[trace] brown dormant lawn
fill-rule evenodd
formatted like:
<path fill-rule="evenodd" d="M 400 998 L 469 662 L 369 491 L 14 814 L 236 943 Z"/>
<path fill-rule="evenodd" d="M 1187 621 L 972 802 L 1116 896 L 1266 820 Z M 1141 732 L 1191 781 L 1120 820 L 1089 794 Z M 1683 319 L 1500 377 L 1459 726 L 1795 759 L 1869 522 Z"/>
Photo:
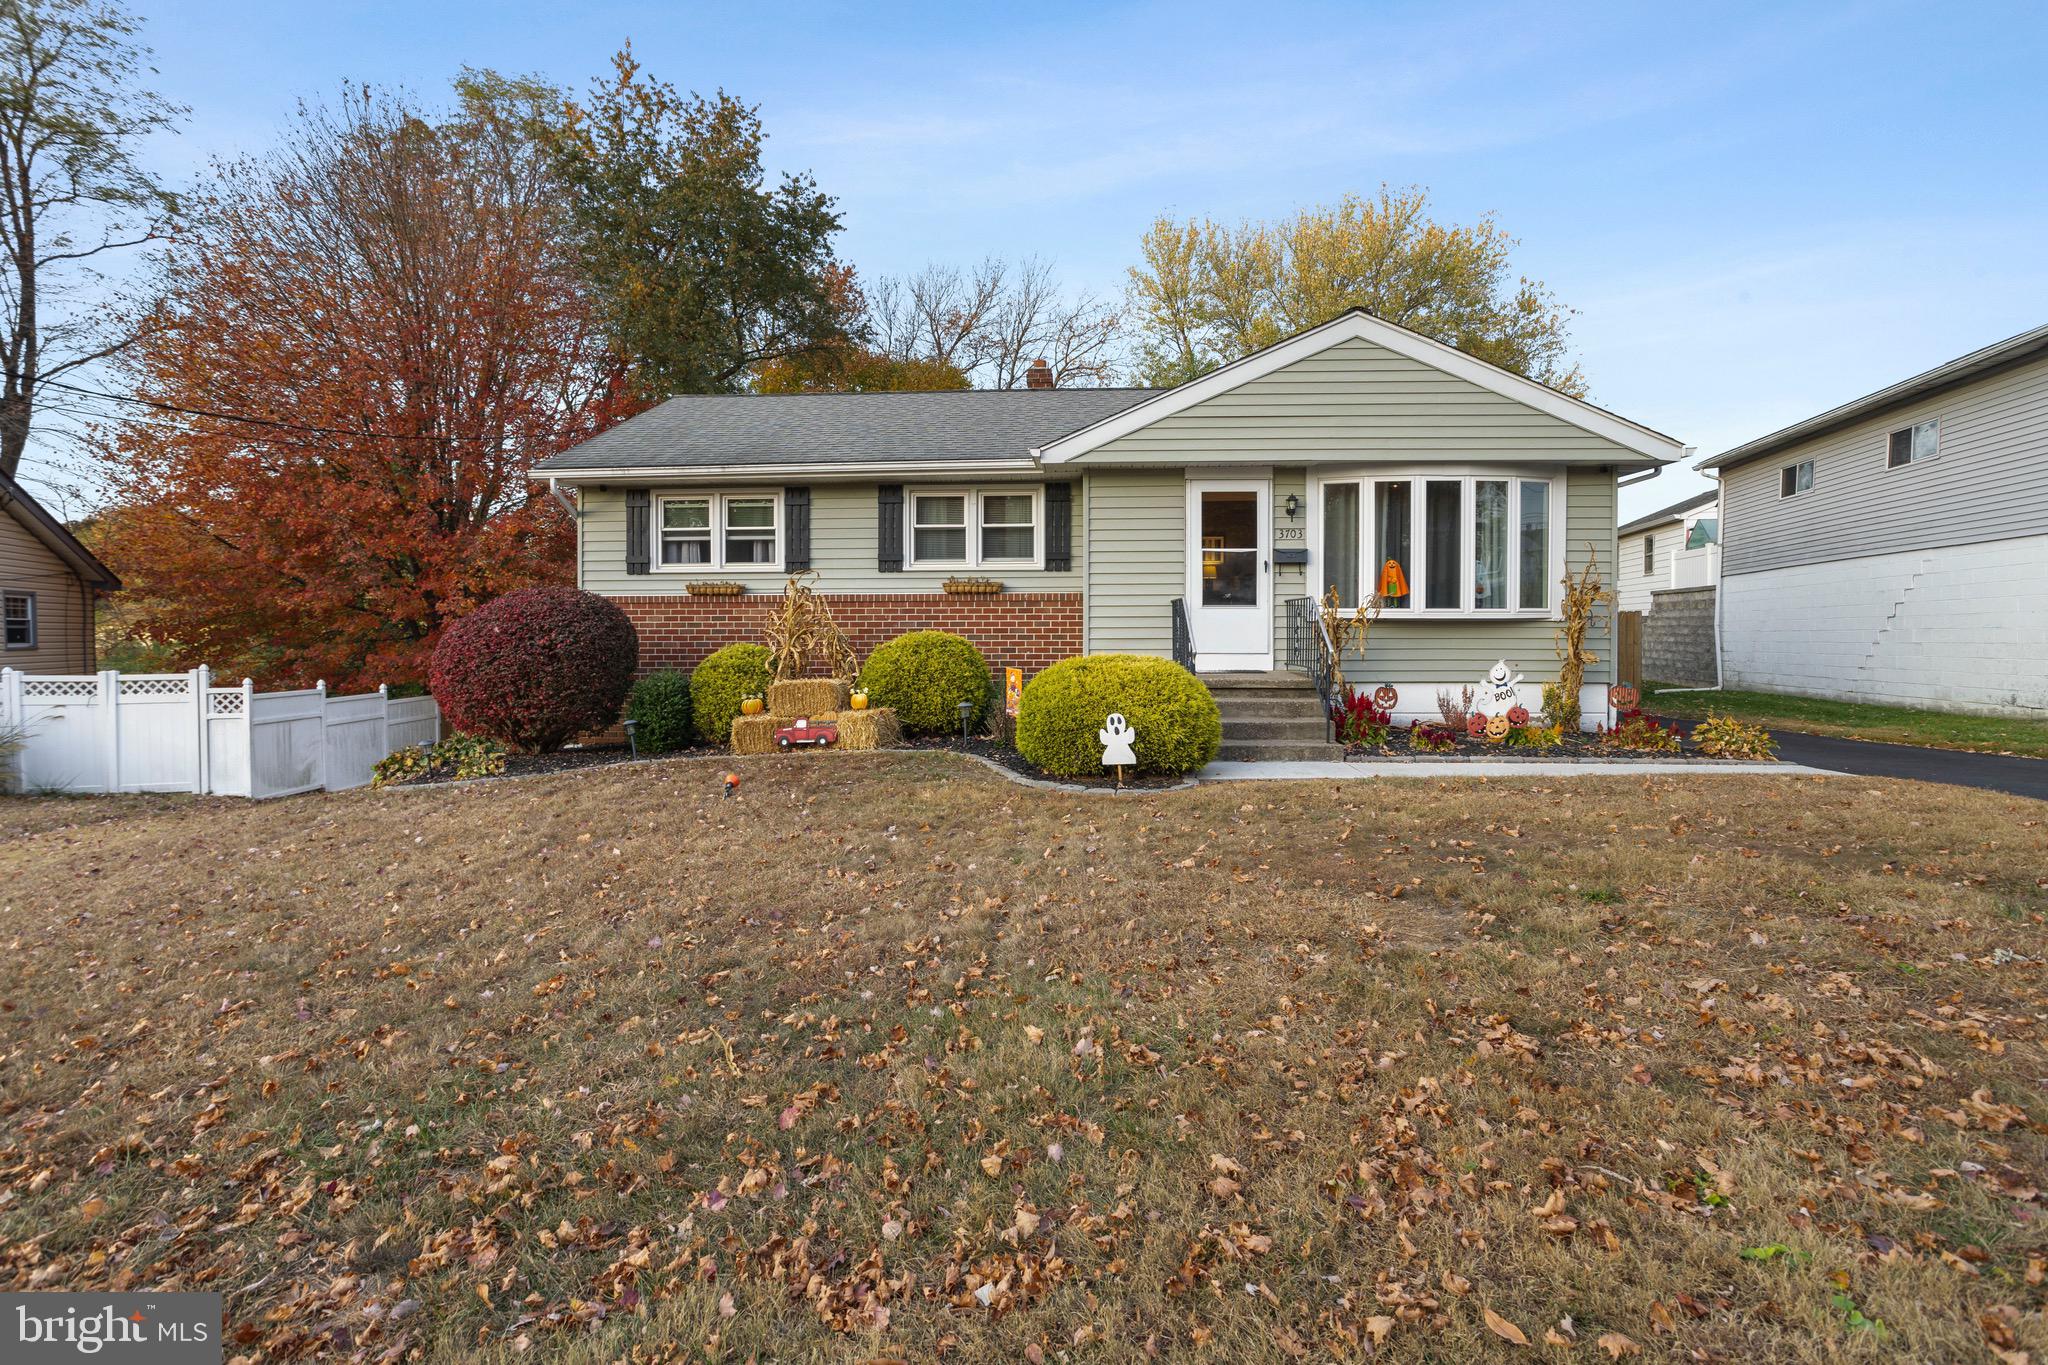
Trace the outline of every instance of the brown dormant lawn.
<path fill-rule="evenodd" d="M 719 796 L 721 765 L 691 760 L 455 789 L 311 797 L 260 805 L 184 799 L 0 801 L 0 1289 L 199 1288 L 227 1295 L 230 1358 L 872 1360 L 2048 1359 L 2043 976 L 2048 947 L 2048 806 L 1984 793 L 1855 779 L 1700 777 L 1218 786 L 1123 799 L 1026 791 L 950 755 L 746 760 L 739 798 Z"/>

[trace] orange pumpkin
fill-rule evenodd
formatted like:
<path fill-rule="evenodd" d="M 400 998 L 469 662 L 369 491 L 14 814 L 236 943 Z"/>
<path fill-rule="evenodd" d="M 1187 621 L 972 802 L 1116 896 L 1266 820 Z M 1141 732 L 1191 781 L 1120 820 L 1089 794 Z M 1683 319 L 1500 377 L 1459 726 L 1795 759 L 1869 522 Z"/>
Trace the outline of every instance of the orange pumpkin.
<path fill-rule="evenodd" d="M 1634 710 L 1640 701 L 1640 694 L 1637 688 L 1628 684 L 1617 684 L 1609 688 L 1609 702 L 1618 710 Z"/>
<path fill-rule="evenodd" d="M 850 694 L 849 705 L 852 710 L 859 711 L 867 709 L 869 704 L 868 694 L 863 690 L 856 690 Z"/>
<path fill-rule="evenodd" d="M 742 713 L 746 715 L 757 715 L 763 710 L 763 699 L 757 695 L 751 695 L 742 699 L 741 706 Z"/>
<path fill-rule="evenodd" d="M 1487 718 L 1485 726 L 1485 736 L 1491 742 L 1499 743 L 1505 739 L 1511 727 L 1507 715 L 1503 713 L 1498 713 Z"/>
<path fill-rule="evenodd" d="M 1383 710 L 1392 711 L 1395 707 L 1398 700 L 1398 692 L 1392 685 L 1382 684 L 1375 689 L 1373 696 L 1374 703 Z"/>

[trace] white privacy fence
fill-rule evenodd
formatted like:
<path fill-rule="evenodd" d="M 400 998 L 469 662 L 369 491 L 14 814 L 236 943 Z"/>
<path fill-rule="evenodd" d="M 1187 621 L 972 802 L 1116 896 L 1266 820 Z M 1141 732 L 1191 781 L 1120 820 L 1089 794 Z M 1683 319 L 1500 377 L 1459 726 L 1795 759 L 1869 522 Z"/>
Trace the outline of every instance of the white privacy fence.
<path fill-rule="evenodd" d="M 207 668 L 181 674 L 44 676 L 0 668 L 0 732 L 25 731 L 25 746 L 12 760 L 0 758 L 0 789 L 86 793 L 166 791 L 268 798 L 316 790 L 339 790 L 368 784 L 377 761 L 405 746 L 439 741 L 441 729 L 439 710 L 432 697 L 390 698 L 386 689 L 348 696 L 328 696 L 324 684 L 297 691 L 258 693 L 246 679 L 237 687 L 213 687 Z"/>

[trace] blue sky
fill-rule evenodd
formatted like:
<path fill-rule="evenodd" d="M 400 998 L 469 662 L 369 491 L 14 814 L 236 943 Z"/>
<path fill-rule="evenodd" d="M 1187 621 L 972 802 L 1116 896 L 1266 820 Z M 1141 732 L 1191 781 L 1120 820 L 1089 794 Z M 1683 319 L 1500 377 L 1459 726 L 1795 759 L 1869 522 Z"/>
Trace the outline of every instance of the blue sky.
<path fill-rule="evenodd" d="M 1142 229 L 1157 213 L 1266 217 L 1382 183 L 1425 185 L 1442 216 L 1462 221 L 1490 211 L 1521 241 L 1516 264 L 1578 310 L 1572 334 L 1596 401 L 1712 452 L 2048 319 L 2048 8 L 2024 4 L 1611 5 L 1233 4 L 772 5 L 489 3 L 189 3 L 137 0 L 167 93 L 193 109 L 188 128 L 156 153 L 173 180 L 203 174 L 208 158 L 265 148 L 302 98 L 330 95 L 344 79 L 395 83 L 432 95 L 464 64 L 584 84 L 629 36 L 648 70 L 689 89 L 724 88 L 761 106 L 776 167 L 811 170 L 846 213 L 842 254 L 871 276 L 993 253 L 1050 257 L 1070 284 L 1118 290 Z M 1623 495 L 1630 515 L 1707 485 L 1675 471 Z"/>

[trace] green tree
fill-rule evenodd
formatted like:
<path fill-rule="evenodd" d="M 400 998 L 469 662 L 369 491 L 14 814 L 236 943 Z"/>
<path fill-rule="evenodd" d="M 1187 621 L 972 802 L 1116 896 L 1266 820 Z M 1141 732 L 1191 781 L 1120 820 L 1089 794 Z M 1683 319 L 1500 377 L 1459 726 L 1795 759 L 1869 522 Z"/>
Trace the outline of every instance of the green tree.
<path fill-rule="evenodd" d="M 841 343 L 848 323 L 834 278 L 833 237 L 842 226 L 833 202 L 808 175 L 786 175 L 771 185 L 761 163 L 763 132 L 757 110 L 725 94 L 685 96 L 666 83 L 643 77 L 629 46 L 615 57 L 613 78 L 594 84 L 586 100 L 567 100 L 542 134 L 567 197 L 572 232 L 604 326 L 615 348 L 632 364 L 636 381 L 648 394 L 737 391 L 763 365 Z"/>
<path fill-rule="evenodd" d="M 1584 394 L 1584 380 L 1568 353 L 1568 310 L 1541 284 L 1510 272 L 1509 258 L 1516 243 L 1489 215 L 1470 225 L 1447 225 L 1432 219 L 1425 190 L 1382 188 L 1372 199 L 1353 195 L 1276 221 L 1223 225 L 1207 219 L 1181 221 L 1162 215 L 1141 239 L 1142 263 L 1129 271 L 1130 312 L 1138 333 L 1138 372 L 1144 384 L 1179 384 L 1355 307 L 1570 394 Z"/>
<path fill-rule="evenodd" d="M 117 4 L 85 0 L 0 0 L 0 250 L 0 366 L 0 473 L 16 474 L 29 436 L 40 388 L 121 349 L 134 336 L 101 311 L 79 306 L 78 293 L 96 283 L 95 263 L 104 255 L 152 241 L 176 207 L 174 199 L 138 162 L 141 143 L 153 132 L 171 126 L 183 112 L 146 88 L 148 50 L 134 41 L 138 23 Z"/>

